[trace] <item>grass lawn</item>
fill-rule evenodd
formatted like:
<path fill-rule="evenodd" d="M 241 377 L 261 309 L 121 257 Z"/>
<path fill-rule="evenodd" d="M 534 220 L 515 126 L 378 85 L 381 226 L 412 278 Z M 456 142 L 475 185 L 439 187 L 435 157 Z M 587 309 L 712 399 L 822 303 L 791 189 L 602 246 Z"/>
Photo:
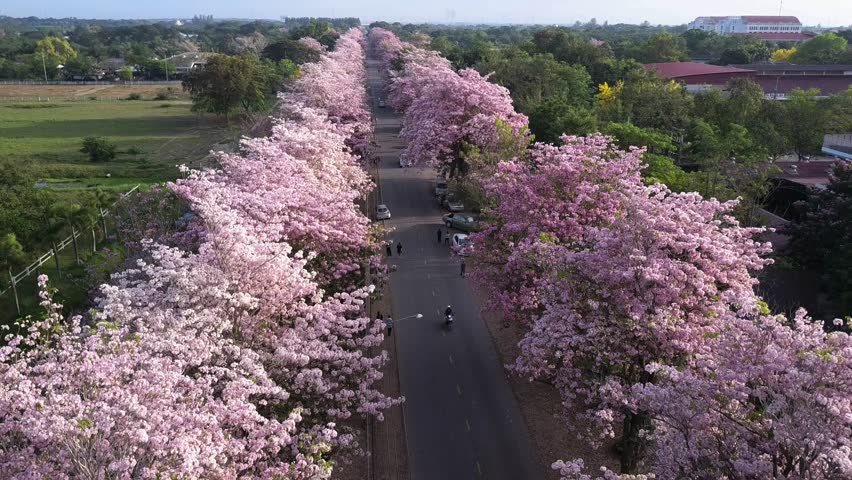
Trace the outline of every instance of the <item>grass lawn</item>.
<path fill-rule="evenodd" d="M 220 148 L 236 139 L 238 132 L 207 116 L 199 116 L 190 111 L 190 102 L 184 100 L 166 101 L 60 101 L 52 102 L 0 103 L 0 160 L 32 161 L 40 175 L 43 186 L 60 189 L 97 188 L 120 190 L 140 183 L 147 184 L 165 181 L 177 177 L 177 164 L 197 164 L 212 149 Z M 113 161 L 102 163 L 91 163 L 85 154 L 79 152 L 82 139 L 87 136 L 101 136 L 116 144 L 120 153 Z"/>
<path fill-rule="evenodd" d="M 175 179 L 178 175 L 177 164 L 200 166 L 211 150 L 231 149 L 240 133 L 238 125 L 231 127 L 209 115 L 200 116 L 190 111 L 191 103 L 186 100 L 156 101 L 144 100 L 138 101 L 58 100 L 50 102 L 0 102 L 0 160 L 31 163 L 38 177 L 37 186 L 56 192 L 56 201 L 71 200 L 89 190 L 99 189 L 114 193 L 125 192 L 137 185 L 143 186 Z M 97 254 L 92 259 L 91 236 L 86 232 L 87 240 L 81 240 L 80 255 L 83 265 L 76 264 L 71 246 L 60 252 L 61 278 L 52 259 L 42 266 L 41 271 L 51 276 L 52 284 L 60 290 L 57 300 L 72 308 L 79 308 L 84 304 L 91 281 L 86 269 L 97 262 Z M 80 150 L 82 139 L 87 136 L 104 137 L 117 145 L 118 155 L 113 161 L 93 164 Z M 38 313 L 38 300 L 35 294 L 36 271 L 18 286 L 24 314 Z M 9 324 L 16 316 L 13 298 L 9 292 L 0 296 L 0 324 Z M 42 245 L 24 245 L 24 249 L 35 257 L 49 250 L 50 238 Z M 8 286 L 8 272 L 1 272 L 0 292 Z M 104 247 L 103 234 L 98 234 L 98 252 Z M 67 236 L 63 231 L 56 239 Z"/>

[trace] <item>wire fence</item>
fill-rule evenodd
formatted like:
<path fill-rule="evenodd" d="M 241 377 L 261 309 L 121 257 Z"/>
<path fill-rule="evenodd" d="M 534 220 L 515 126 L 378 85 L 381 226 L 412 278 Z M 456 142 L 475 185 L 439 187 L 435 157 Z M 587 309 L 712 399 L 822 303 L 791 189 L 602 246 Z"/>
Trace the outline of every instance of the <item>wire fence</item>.
<path fill-rule="evenodd" d="M 34 299 L 32 294 L 37 292 L 34 281 L 26 281 L 35 273 L 40 273 L 44 271 L 42 267 L 53 258 L 56 274 L 61 277 L 63 273 L 63 269 L 67 270 L 71 266 L 80 266 L 97 254 L 99 242 L 102 246 L 109 241 L 109 231 L 115 227 L 114 221 L 111 229 L 108 221 L 112 215 L 109 209 L 100 208 L 98 221 L 84 229 L 78 229 L 73 225 L 69 225 L 72 233 L 58 243 L 54 242 L 51 249 L 39 257 L 32 263 L 15 275 L 10 268 L 4 283 L 9 282 L 0 293 L 0 299 L 4 308 L 8 309 L 13 305 L 16 313 L 19 317 L 27 306 L 32 306 Z M 120 196 L 113 206 L 122 201 L 138 190 L 139 184 Z"/>

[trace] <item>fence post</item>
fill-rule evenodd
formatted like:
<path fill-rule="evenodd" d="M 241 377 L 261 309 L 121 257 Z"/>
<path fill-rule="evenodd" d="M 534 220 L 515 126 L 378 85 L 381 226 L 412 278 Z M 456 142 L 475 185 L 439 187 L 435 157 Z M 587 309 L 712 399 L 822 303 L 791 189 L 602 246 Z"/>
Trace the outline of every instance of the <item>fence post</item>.
<path fill-rule="evenodd" d="M 9 268 L 9 273 L 13 295 L 15 300 L 16 310 L 18 315 L 21 316 L 21 310 L 17 291 L 15 278 L 12 272 L 11 268 Z"/>
<path fill-rule="evenodd" d="M 92 240 L 92 249 L 93 253 L 97 253 L 96 234 L 95 226 L 94 222 L 91 226 Z"/>
<path fill-rule="evenodd" d="M 53 254 L 57 271 L 57 274 L 58 278 L 61 278 L 62 272 L 61 274 L 60 261 L 58 255 L 58 250 L 55 242 L 52 242 L 53 249 Z"/>
<path fill-rule="evenodd" d="M 82 263 L 80 260 L 78 248 L 78 244 L 77 239 L 76 230 L 73 224 L 71 226 L 72 235 L 72 239 L 74 251 L 75 256 L 76 264 L 79 265 Z"/>

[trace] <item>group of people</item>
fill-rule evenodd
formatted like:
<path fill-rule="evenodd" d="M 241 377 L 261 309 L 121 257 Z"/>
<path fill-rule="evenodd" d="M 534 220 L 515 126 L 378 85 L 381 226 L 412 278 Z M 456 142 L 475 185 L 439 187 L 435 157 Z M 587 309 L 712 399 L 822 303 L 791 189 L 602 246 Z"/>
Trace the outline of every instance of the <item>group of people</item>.
<path fill-rule="evenodd" d="M 386 253 L 388 257 L 392 257 L 392 248 L 391 246 L 393 243 L 392 239 L 387 243 L 386 248 Z M 397 254 L 398 256 L 402 256 L 402 252 L 403 248 L 402 247 L 401 242 L 397 242 L 396 247 Z"/>

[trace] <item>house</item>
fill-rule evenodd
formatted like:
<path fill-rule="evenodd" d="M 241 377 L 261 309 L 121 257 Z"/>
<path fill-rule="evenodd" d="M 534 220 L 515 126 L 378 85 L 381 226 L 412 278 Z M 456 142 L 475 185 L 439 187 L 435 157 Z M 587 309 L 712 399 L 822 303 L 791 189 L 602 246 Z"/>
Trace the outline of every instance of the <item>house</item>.
<path fill-rule="evenodd" d="M 201 67 L 207 63 L 207 59 L 216 54 L 213 53 L 204 52 L 188 52 L 169 57 L 163 61 L 175 66 L 175 74 L 178 76 L 184 75 L 196 68 Z"/>
<path fill-rule="evenodd" d="M 821 149 L 823 153 L 842 159 L 848 160 L 852 160 L 852 133 L 848 133 L 844 134 L 828 134 L 824 136 L 823 145 Z"/>
<path fill-rule="evenodd" d="M 733 67 L 755 71 L 753 80 L 762 87 L 768 98 L 777 99 L 785 99 L 787 94 L 796 87 L 805 90 L 817 87 L 823 96 L 843 92 L 852 87 L 852 65 L 800 65 L 785 63 L 762 64 L 730 65 Z"/>
<path fill-rule="evenodd" d="M 755 71 L 748 69 L 726 66 L 719 66 L 693 62 L 668 62 L 666 63 L 654 63 L 642 65 L 646 70 L 654 72 L 664 78 L 676 81 L 685 85 L 687 90 L 692 93 L 696 93 L 710 89 L 722 89 L 732 80 L 742 78 L 753 79 Z"/>
<path fill-rule="evenodd" d="M 802 31 L 802 23 L 795 16 L 715 16 L 705 17 L 698 17 L 692 22 L 688 24 L 688 28 L 717 33 L 723 35 L 752 35 L 764 40 L 800 42 L 811 38 L 814 34 Z"/>

